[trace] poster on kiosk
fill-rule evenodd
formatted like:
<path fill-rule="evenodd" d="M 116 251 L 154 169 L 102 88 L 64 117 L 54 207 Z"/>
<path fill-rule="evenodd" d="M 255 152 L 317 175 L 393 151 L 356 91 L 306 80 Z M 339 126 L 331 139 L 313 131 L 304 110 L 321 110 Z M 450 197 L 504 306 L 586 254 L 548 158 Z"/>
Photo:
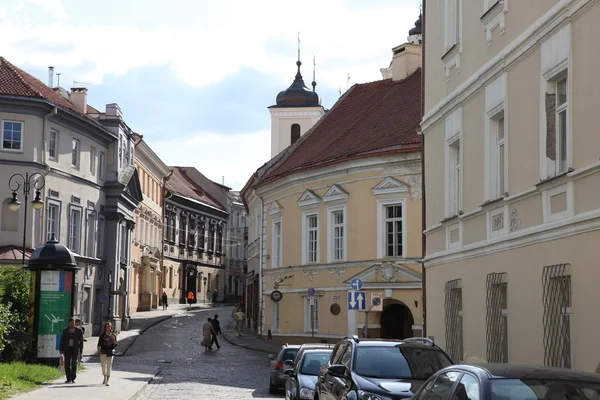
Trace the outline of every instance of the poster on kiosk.
<path fill-rule="evenodd" d="M 62 331 L 68 324 L 67 322 L 71 315 L 72 303 L 73 271 L 44 271 L 37 272 L 41 274 L 40 283 L 37 349 L 37 354 L 38 358 L 60 358 L 59 348 Z"/>

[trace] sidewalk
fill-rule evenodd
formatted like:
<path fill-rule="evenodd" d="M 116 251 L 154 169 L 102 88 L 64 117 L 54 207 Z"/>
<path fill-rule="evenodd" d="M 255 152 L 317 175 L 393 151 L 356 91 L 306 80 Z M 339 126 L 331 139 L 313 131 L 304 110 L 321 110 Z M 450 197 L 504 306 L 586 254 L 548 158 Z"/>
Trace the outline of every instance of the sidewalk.
<path fill-rule="evenodd" d="M 278 354 L 281 349 L 282 345 L 279 343 L 258 338 L 255 332 L 249 330 L 245 330 L 242 332 L 242 336 L 238 336 L 236 330 L 232 329 L 223 330 L 223 337 L 227 342 L 240 347 L 252 350 L 262 351 L 268 353 Z"/>
<path fill-rule="evenodd" d="M 83 359 L 86 370 L 78 372 L 75 384 L 64 384 L 65 377 L 50 382 L 33 391 L 13 397 L 18 400 L 46 400 L 52 398 L 77 398 L 78 400 L 95 399 L 127 400 L 135 397 L 156 375 L 160 371 L 159 367 L 153 365 L 136 363 L 128 363 L 127 358 L 118 357 L 126 354 L 137 338 L 151 327 L 172 317 L 190 311 L 222 307 L 224 304 L 195 304 L 191 306 L 184 304 L 171 303 L 167 310 L 163 311 L 162 309 L 145 312 L 137 312 L 131 316 L 131 329 L 127 331 L 122 331 L 118 336 L 117 358 L 114 360 L 109 387 L 101 385 L 103 379 L 97 351 L 98 337 L 88 337 L 84 345 Z"/>

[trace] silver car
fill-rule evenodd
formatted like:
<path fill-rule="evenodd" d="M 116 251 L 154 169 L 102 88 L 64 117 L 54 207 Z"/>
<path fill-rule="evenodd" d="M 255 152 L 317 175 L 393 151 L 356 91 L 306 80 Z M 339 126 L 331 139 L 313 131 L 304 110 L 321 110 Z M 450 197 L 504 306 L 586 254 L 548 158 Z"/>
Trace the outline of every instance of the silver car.
<path fill-rule="evenodd" d="M 271 365 L 269 389 L 269 393 L 274 394 L 279 390 L 284 389 L 287 377 L 283 372 L 291 367 L 298 351 L 301 346 L 299 345 L 292 345 L 284 344 L 279 352 L 275 357 L 272 353 L 268 357 L 272 359 Z"/>

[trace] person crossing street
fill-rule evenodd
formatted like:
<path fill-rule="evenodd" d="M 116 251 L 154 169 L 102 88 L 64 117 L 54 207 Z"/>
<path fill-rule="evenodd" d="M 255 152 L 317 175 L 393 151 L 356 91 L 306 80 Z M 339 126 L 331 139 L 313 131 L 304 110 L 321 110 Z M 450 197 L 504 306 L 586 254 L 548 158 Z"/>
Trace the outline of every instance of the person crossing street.
<path fill-rule="evenodd" d="M 214 318 L 210 321 L 214 329 L 214 331 L 212 334 L 212 339 L 211 346 L 212 348 L 212 344 L 216 344 L 217 348 L 218 349 L 222 348 L 221 347 L 218 342 L 217 335 L 222 334 L 221 328 L 220 326 L 220 322 L 218 319 L 218 314 L 215 314 Z"/>

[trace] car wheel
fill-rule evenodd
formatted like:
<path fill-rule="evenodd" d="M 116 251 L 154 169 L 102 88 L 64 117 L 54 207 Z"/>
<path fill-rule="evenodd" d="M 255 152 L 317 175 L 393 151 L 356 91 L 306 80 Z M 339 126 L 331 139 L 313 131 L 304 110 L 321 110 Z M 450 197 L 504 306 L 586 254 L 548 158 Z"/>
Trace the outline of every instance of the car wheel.
<path fill-rule="evenodd" d="M 277 387 L 270 383 L 269 386 L 269 393 L 272 394 L 277 394 Z"/>

